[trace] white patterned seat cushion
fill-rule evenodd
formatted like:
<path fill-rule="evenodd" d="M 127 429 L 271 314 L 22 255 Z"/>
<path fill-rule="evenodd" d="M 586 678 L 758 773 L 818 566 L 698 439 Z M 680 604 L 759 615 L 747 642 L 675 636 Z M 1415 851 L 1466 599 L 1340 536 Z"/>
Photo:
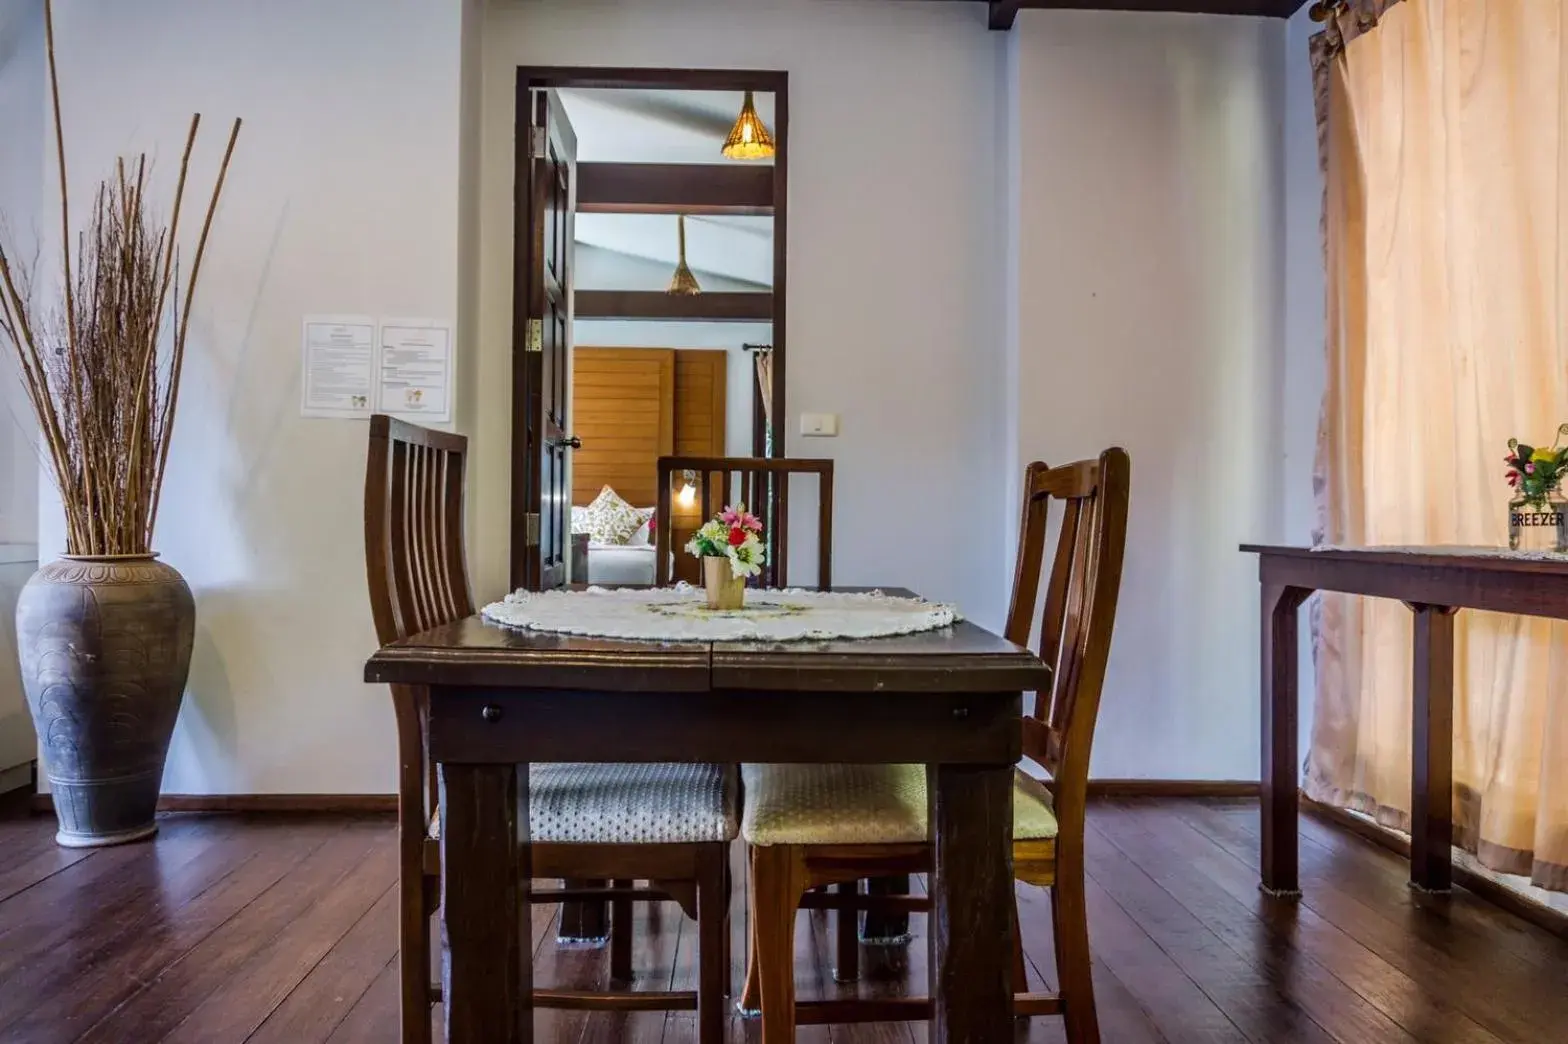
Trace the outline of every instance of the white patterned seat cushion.
<path fill-rule="evenodd" d="M 747 764 L 742 766 L 745 796 L 741 832 L 747 842 L 756 845 L 799 844 L 872 844 L 919 842 L 928 840 L 926 769 L 923 765 L 793 765 Z M 1015 769 L 1013 795 L 1015 840 L 1055 838 L 1058 831 L 1049 793 L 1040 782 Z"/>
<path fill-rule="evenodd" d="M 529 766 L 530 839 L 539 842 L 591 844 L 663 844 L 731 841 L 737 834 L 737 789 L 734 765 L 671 763 L 548 763 Z M 432 819 L 430 835 L 439 839 L 439 817 Z"/>

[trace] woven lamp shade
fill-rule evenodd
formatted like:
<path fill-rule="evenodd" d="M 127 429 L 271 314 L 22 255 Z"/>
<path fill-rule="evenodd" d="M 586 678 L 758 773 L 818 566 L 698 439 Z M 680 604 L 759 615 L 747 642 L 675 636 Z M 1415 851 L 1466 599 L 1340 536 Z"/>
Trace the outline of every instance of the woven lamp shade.
<path fill-rule="evenodd" d="M 775 145 L 772 135 L 756 111 L 752 91 L 746 90 L 741 111 L 722 149 L 722 154 L 730 159 L 748 160 L 772 157 L 775 153 Z"/>
<path fill-rule="evenodd" d="M 687 264 L 686 253 L 685 217 L 682 213 L 678 218 L 679 251 L 678 264 L 668 289 L 667 293 L 674 295 L 693 296 L 701 294 L 701 287 Z"/>

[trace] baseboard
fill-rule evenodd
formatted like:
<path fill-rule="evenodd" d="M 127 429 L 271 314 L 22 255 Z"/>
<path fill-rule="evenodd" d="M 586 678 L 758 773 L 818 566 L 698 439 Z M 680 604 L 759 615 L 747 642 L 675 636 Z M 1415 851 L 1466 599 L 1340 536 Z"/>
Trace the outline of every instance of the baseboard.
<path fill-rule="evenodd" d="M 396 794 L 237 794 L 229 795 L 163 794 L 159 800 L 158 810 L 168 812 L 249 813 L 307 812 L 343 814 L 396 814 L 398 806 Z M 1103 779 L 1089 781 L 1088 790 L 1091 797 L 1164 797 L 1168 798 L 1215 797 L 1246 798 L 1258 796 L 1260 784 L 1250 781 Z M 32 810 L 44 814 L 53 814 L 52 796 L 46 793 L 33 795 Z"/>
<path fill-rule="evenodd" d="M 1103 779 L 1090 779 L 1088 783 L 1088 796 L 1106 798 L 1139 797 L 1190 798 L 1202 797 L 1219 798 L 1257 798 L 1260 793 L 1260 785 L 1257 781 L 1235 780 Z"/>
<path fill-rule="evenodd" d="M 0 770 L 0 794 L 5 794 L 24 789 L 30 790 L 34 787 L 36 767 L 34 762 L 29 761 L 4 770 Z"/>
<path fill-rule="evenodd" d="M 396 814 L 398 807 L 396 794 L 247 794 L 219 795 L 165 794 L 160 796 L 158 810 L 166 812 L 248 813 Z M 31 805 L 35 812 L 49 814 L 54 812 L 52 794 L 35 794 Z"/>
<path fill-rule="evenodd" d="M 1537 902 L 1502 883 L 1457 863 L 1452 867 L 1453 881 L 1484 899 L 1532 924 L 1561 938 L 1568 939 L 1568 915 Z M 1410 853 L 1410 841 L 1406 836 L 1339 808 L 1319 803 L 1303 795 L 1300 800 L 1302 810 L 1325 822 L 1358 835 L 1407 859 Z"/>

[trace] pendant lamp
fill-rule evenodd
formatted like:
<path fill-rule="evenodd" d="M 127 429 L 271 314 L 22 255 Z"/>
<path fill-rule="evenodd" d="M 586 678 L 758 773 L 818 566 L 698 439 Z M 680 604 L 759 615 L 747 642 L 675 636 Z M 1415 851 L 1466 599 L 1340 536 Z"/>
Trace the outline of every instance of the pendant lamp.
<path fill-rule="evenodd" d="M 678 218 L 679 256 L 678 263 L 667 292 L 673 295 L 695 296 L 702 293 L 700 285 L 686 263 L 686 246 L 685 217 L 682 213 Z"/>
<path fill-rule="evenodd" d="M 730 159 L 749 160 L 771 157 L 776 153 L 773 137 L 756 111 L 751 90 L 746 90 L 742 109 L 722 149 L 722 154 Z"/>

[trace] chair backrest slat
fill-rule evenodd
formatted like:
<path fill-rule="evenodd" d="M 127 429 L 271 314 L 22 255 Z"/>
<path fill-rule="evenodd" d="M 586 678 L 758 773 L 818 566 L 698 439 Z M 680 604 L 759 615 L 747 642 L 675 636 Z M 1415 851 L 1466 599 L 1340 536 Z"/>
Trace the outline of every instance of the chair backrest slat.
<path fill-rule="evenodd" d="M 365 511 L 367 575 L 378 639 L 385 644 L 472 614 L 473 602 L 467 576 L 463 518 L 466 466 L 466 438 L 426 429 L 379 414 L 372 418 L 367 466 Z"/>
<path fill-rule="evenodd" d="M 744 503 L 764 521 L 769 555 L 756 582 L 759 586 L 780 587 L 787 581 L 789 564 L 789 479 L 798 474 L 816 475 L 818 486 L 818 588 L 831 588 L 832 526 L 834 461 L 825 459 L 666 456 L 659 458 L 657 468 L 657 499 L 655 523 L 656 582 L 661 585 L 670 582 L 670 554 L 673 542 L 672 490 L 678 476 L 691 471 L 700 485 L 701 521 L 706 521 L 727 504 Z"/>
<path fill-rule="evenodd" d="M 1026 645 L 1038 604 L 1039 580 L 1045 557 L 1051 500 L 1062 501 L 1063 509 L 1047 584 L 1038 642 L 1039 655 L 1051 670 L 1049 690 L 1037 693 L 1034 708 L 1023 729 L 1024 753 L 1051 772 L 1060 815 L 1081 815 L 1087 784 L 1090 753 L 1113 629 L 1124 555 L 1130 484 L 1130 461 L 1124 449 L 1113 448 L 1090 460 L 1055 468 L 1036 461 L 1026 471 L 1020 533 L 1012 597 L 1005 632 L 1009 640 Z"/>

